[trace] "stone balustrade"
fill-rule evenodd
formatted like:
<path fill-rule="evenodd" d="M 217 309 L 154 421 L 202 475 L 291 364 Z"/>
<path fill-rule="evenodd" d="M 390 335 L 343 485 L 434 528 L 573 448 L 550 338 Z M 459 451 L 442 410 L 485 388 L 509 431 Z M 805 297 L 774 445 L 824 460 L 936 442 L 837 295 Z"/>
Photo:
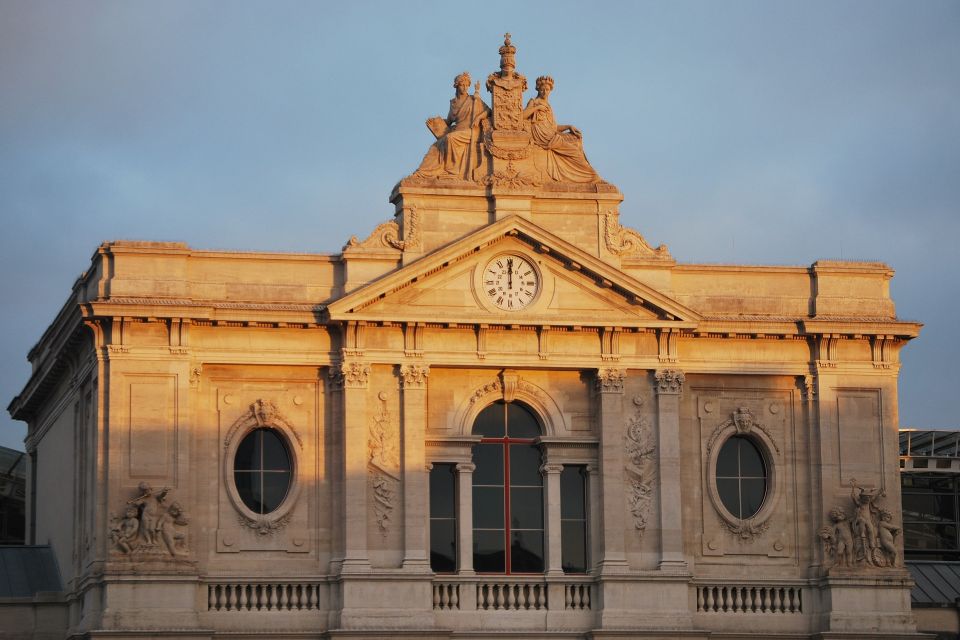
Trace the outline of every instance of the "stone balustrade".
<path fill-rule="evenodd" d="M 697 585 L 697 613 L 760 614 L 798 614 L 803 612 L 802 588 L 798 586 L 752 585 Z"/>

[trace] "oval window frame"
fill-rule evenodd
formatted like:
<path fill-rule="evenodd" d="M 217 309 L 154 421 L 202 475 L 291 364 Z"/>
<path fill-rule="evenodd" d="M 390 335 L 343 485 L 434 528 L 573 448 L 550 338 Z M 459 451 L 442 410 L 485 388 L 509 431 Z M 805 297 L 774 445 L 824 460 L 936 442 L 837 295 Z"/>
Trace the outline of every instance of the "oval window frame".
<path fill-rule="evenodd" d="M 288 523 L 292 511 L 298 501 L 302 485 L 300 478 L 302 443 L 300 436 L 280 415 L 273 404 L 259 399 L 252 404 L 250 410 L 234 423 L 225 441 L 223 464 L 223 483 L 228 497 L 232 505 L 241 517 L 245 525 L 263 535 L 274 531 Z M 291 470 L 290 483 L 286 496 L 276 509 L 266 514 L 259 514 L 251 510 L 243 501 L 236 486 L 234 474 L 236 455 L 240 444 L 250 433 L 261 428 L 272 430 L 280 437 L 289 454 Z"/>
<path fill-rule="evenodd" d="M 707 444 L 706 476 L 707 491 L 715 511 L 721 519 L 722 523 L 732 532 L 743 537 L 751 537 L 760 533 L 767 528 L 770 519 L 780 501 L 783 487 L 780 469 L 782 461 L 782 455 L 779 448 L 762 425 L 752 422 L 739 422 L 732 418 L 716 428 Z M 727 442 L 736 435 L 745 438 L 756 448 L 762 459 L 767 471 L 767 484 L 764 500 L 758 512 L 749 518 L 740 519 L 728 510 L 721 499 L 717 484 L 717 462 L 720 451 Z"/>

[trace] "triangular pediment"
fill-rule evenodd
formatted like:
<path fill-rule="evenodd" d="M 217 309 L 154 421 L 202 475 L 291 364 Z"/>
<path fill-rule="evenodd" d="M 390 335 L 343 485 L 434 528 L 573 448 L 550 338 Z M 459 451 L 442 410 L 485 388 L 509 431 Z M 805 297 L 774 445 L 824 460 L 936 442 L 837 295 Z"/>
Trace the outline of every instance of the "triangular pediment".
<path fill-rule="evenodd" d="M 511 216 L 486 227 L 354 291 L 327 306 L 328 317 L 333 321 L 481 323 L 519 325 L 659 327 L 666 326 L 692 327 L 699 321 L 699 314 L 521 217 Z M 490 269 L 504 256 L 527 259 L 535 272 L 534 292 L 525 294 L 522 307 L 514 310 L 500 308 L 489 278 Z"/>

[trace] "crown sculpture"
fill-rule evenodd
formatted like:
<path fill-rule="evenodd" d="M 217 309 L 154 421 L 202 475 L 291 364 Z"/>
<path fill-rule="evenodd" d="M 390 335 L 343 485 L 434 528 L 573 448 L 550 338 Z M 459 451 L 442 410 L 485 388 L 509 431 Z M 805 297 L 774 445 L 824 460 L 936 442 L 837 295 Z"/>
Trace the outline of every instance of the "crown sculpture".
<path fill-rule="evenodd" d="M 479 95 L 479 81 L 470 95 L 471 76 L 465 71 L 454 78 L 455 97 L 451 99 L 448 117 L 437 116 L 427 120 L 427 126 L 437 139 L 427 152 L 418 169 L 400 184 L 443 186 L 476 186 L 520 189 L 562 184 L 566 190 L 616 191 L 614 187 L 601 180 L 584 154 L 581 131 L 572 125 L 557 124 L 549 99 L 555 81 L 549 76 L 542 76 L 536 79 L 537 94 L 523 106 L 523 93 L 528 87 L 526 78 L 515 70 L 515 49 L 508 32 L 500 49 L 500 71 L 489 74 L 485 87 L 492 96 L 492 109 Z"/>

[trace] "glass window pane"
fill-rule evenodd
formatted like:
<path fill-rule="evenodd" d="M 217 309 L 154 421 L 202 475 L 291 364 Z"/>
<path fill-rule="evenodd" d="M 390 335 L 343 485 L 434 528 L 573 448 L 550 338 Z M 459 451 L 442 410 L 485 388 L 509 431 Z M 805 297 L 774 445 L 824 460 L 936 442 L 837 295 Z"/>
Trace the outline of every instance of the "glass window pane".
<path fill-rule="evenodd" d="M 504 404 L 502 401 L 498 401 L 482 410 L 475 420 L 473 430 L 473 435 L 480 435 L 484 437 L 499 438 L 504 437 L 506 433 Z"/>
<path fill-rule="evenodd" d="M 261 501 L 261 491 L 260 480 L 261 474 L 257 472 L 241 471 L 235 471 L 234 480 L 237 491 L 244 504 L 252 511 L 259 514 L 262 508 Z"/>
<path fill-rule="evenodd" d="M 918 494 L 904 493 L 902 497 L 903 517 L 905 521 L 913 520 L 930 521 L 957 521 L 954 495 Z"/>
<path fill-rule="evenodd" d="M 507 425 L 509 438 L 535 438 L 541 435 L 541 432 L 538 421 L 530 410 L 521 404 L 517 403 L 511 403 L 507 405 Z"/>
<path fill-rule="evenodd" d="M 430 518 L 454 518 L 456 514 L 456 498 L 455 493 L 456 485 L 455 466 L 451 464 L 434 464 L 430 472 Z"/>
<path fill-rule="evenodd" d="M 542 456 L 538 446 L 530 444 L 510 444 L 510 482 L 511 486 L 521 485 L 526 486 L 542 486 L 542 478 L 540 470 Z"/>
<path fill-rule="evenodd" d="M 740 476 L 747 477 L 762 478 L 766 476 L 765 466 L 759 450 L 748 438 L 739 437 L 734 439 L 739 440 L 740 466 Z"/>
<path fill-rule="evenodd" d="M 755 479 L 748 479 L 741 480 L 741 518 L 749 518 L 755 515 L 760 509 L 764 499 L 766 488 L 766 482 L 763 478 Z"/>
<path fill-rule="evenodd" d="M 541 488 L 511 487 L 510 492 L 510 518 L 511 528 L 520 529 L 543 529 L 543 496 Z"/>
<path fill-rule="evenodd" d="M 254 430 L 247 434 L 242 440 L 238 446 L 234 461 L 234 470 L 254 470 L 260 468 L 260 441 L 259 430 Z"/>
<path fill-rule="evenodd" d="M 586 560 L 586 546 L 585 523 L 581 521 L 565 521 L 561 523 L 562 545 L 562 570 L 567 573 L 583 573 L 587 571 Z"/>
<path fill-rule="evenodd" d="M 721 501 L 726 509 L 735 517 L 740 518 L 739 480 L 735 479 L 731 479 L 717 478 L 717 488 Z"/>
<path fill-rule="evenodd" d="M 289 456 L 286 446 L 281 436 L 273 430 L 267 429 L 258 429 L 261 435 L 262 440 L 263 462 L 263 469 L 268 470 L 291 471 L 291 466 Z"/>
<path fill-rule="evenodd" d="M 262 501 L 263 505 L 263 509 L 262 513 L 268 513 L 273 511 L 281 505 L 286 495 L 290 485 L 291 474 L 288 472 L 265 472 L 263 475 L 263 496 Z"/>
<path fill-rule="evenodd" d="M 487 529 L 504 528 L 504 493 L 502 487 L 483 487 L 473 486 L 473 519 L 475 528 Z"/>
<path fill-rule="evenodd" d="M 498 443 L 490 443 L 488 444 L 478 444 L 473 447 L 473 461 L 476 466 L 473 476 L 474 485 L 488 485 L 503 486 L 504 481 L 503 460 L 503 445 Z"/>
<path fill-rule="evenodd" d="M 531 531 L 515 531 L 511 533 L 511 571 L 519 573 L 535 573 L 544 571 L 543 536 L 543 531 Z"/>
<path fill-rule="evenodd" d="M 474 557 L 474 570 L 483 573 L 501 573 L 505 571 L 505 547 L 504 532 L 500 530 L 486 531 L 474 530 L 473 535 Z"/>
<path fill-rule="evenodd" d="M 716 466 L 716 473 L 717 477 L 725 477 L 730 478 L 739 476 L 738 449 L 736 439 L 732 438 L 725 441 L 718 454 Z"/>
<path fill-rule="evenodd" d="M 430 520 L 430 559 L 431 569 L 436 572 L 456 572 L 456 521 L 451 519 Z"/>
<path fill-rule="evenodd" d="M 561 519 L 585 519 L 585 479 L 583 473 L 583 467 L 571 466 L 565 466 L 561 474 Z"/>
<path fill-rule="evenodd" d="M 951 524 L 904 523 L 904 548 L 920 550 L 955 549 L 957 545 L 957 525 Z"/>

